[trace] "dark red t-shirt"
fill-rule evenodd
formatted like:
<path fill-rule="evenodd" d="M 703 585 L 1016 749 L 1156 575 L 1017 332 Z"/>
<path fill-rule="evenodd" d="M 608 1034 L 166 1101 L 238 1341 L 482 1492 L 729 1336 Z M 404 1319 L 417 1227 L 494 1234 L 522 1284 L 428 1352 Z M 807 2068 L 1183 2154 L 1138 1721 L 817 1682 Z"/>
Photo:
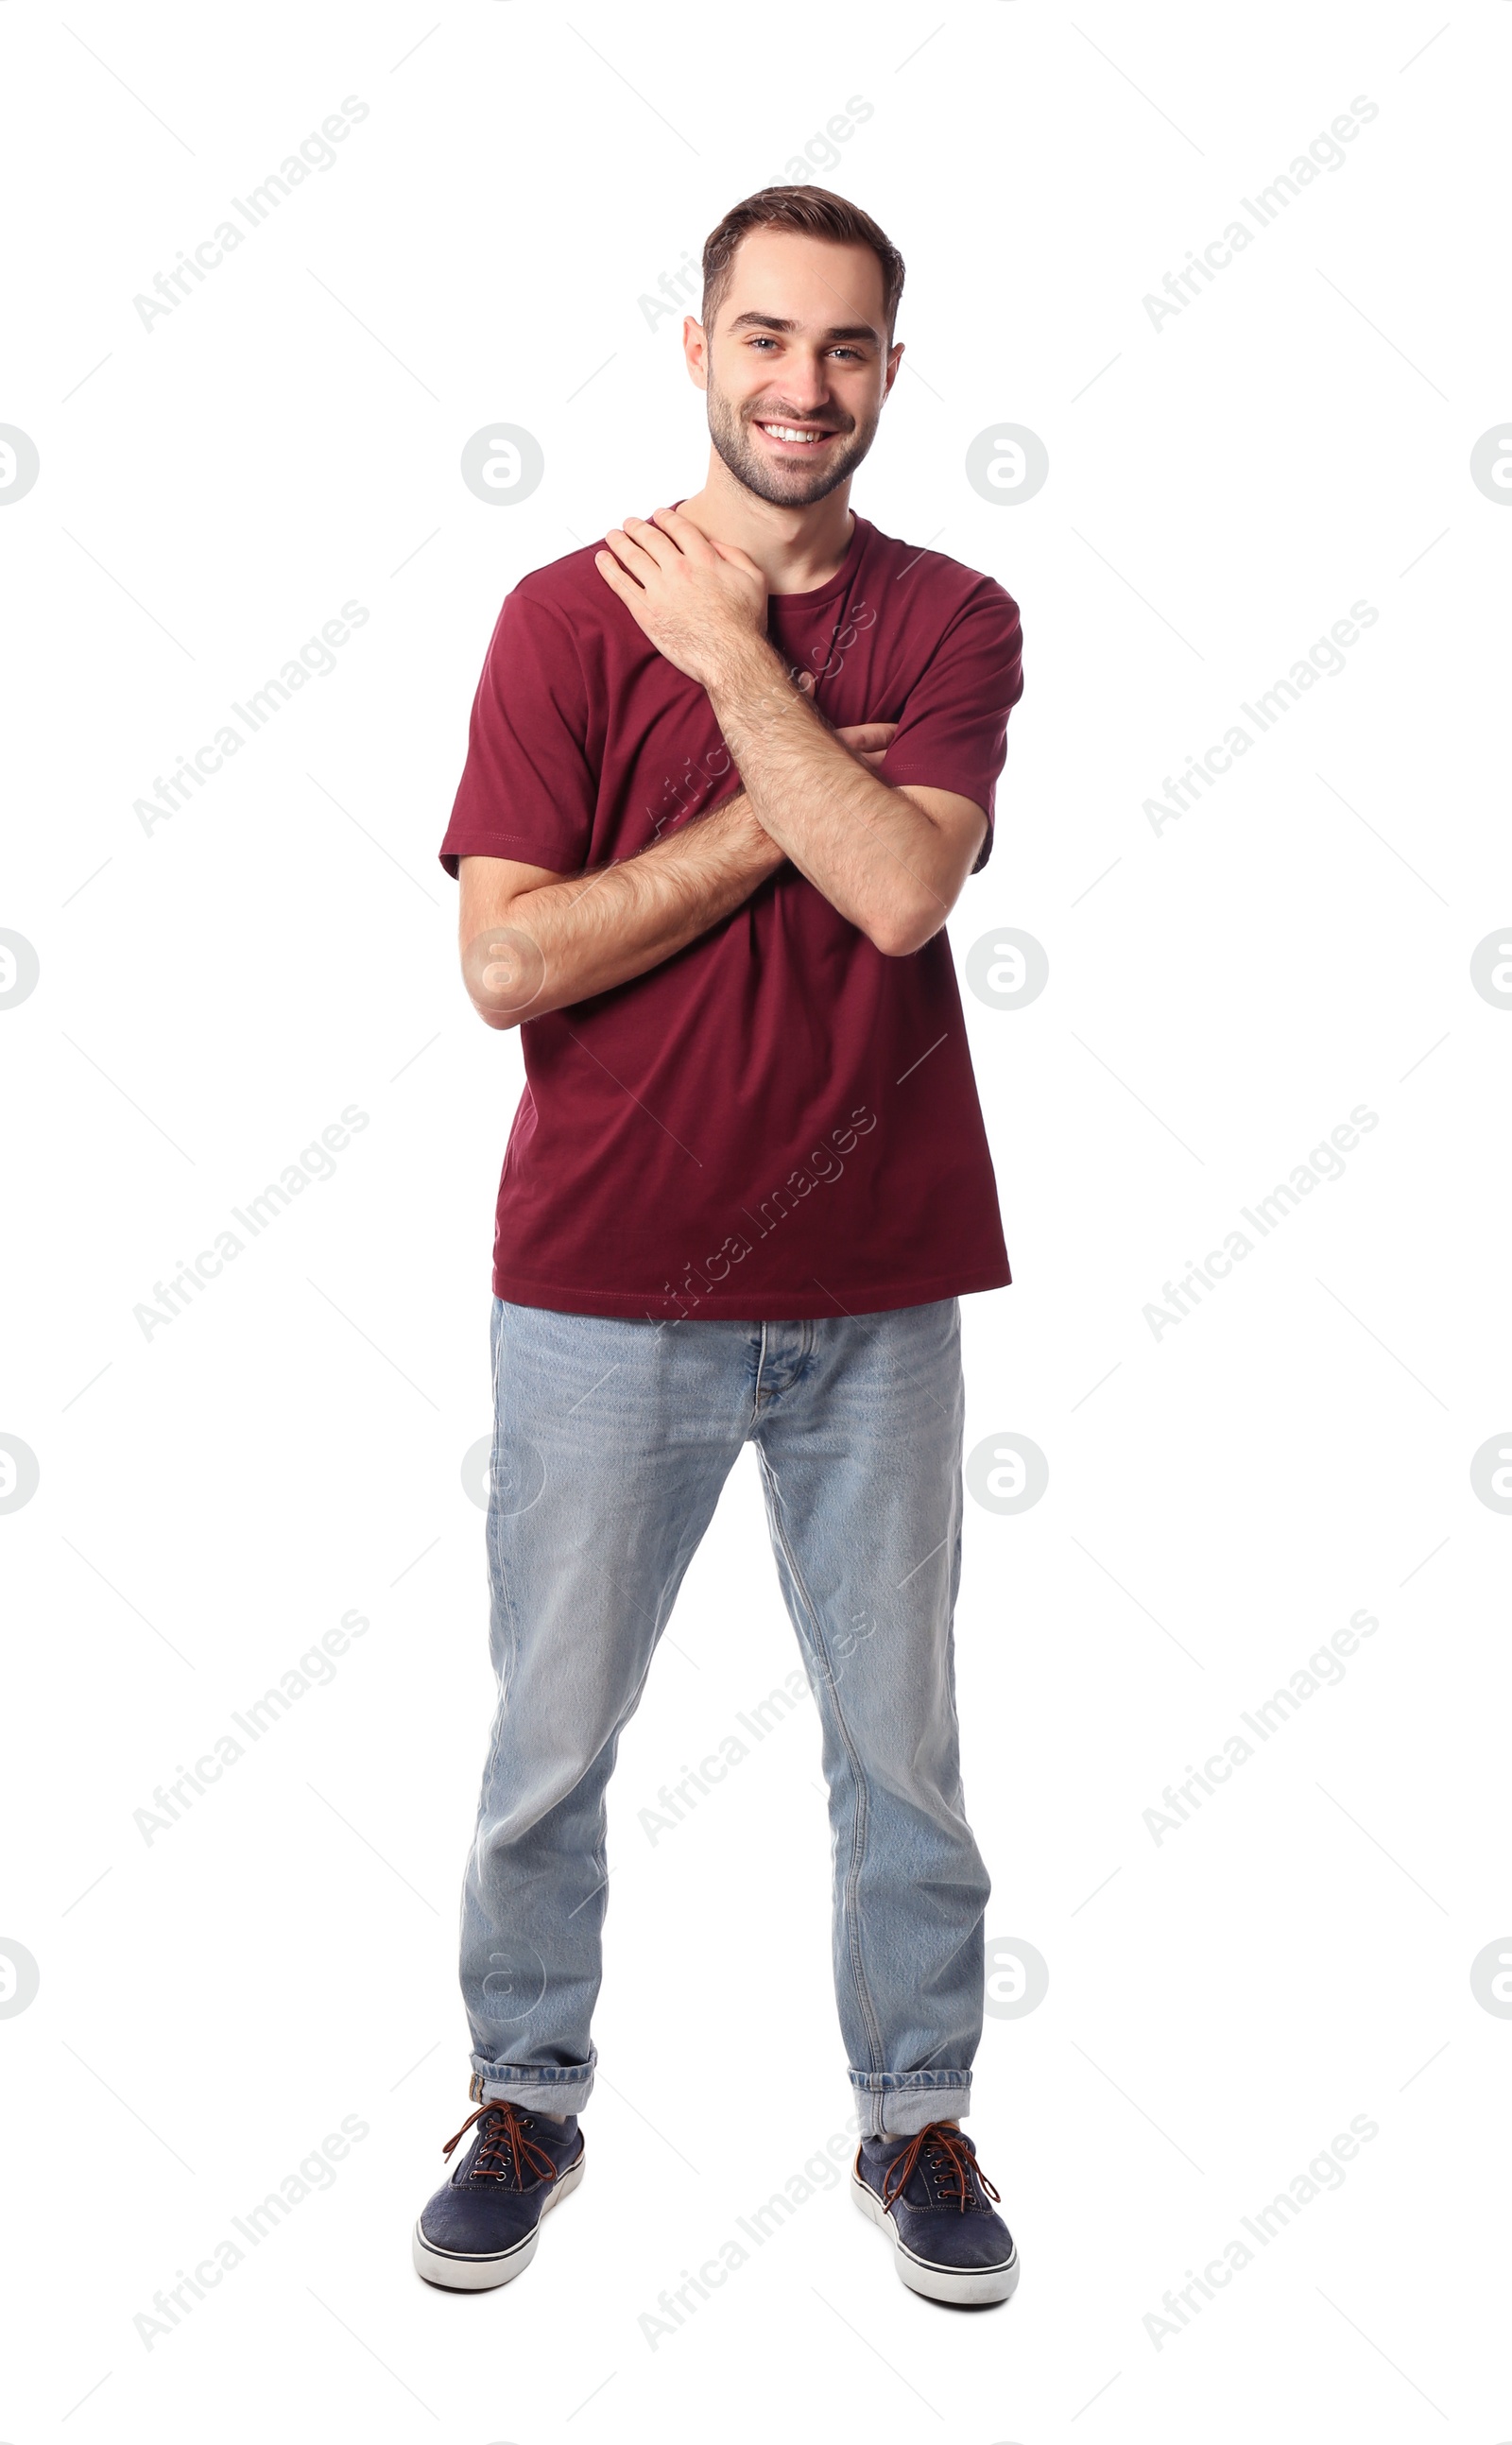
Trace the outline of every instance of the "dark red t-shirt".
<path fill-rule="evenodd" d="M 495 1231 L 494 1293 L 513 1302 L 591 1315 L 661 1318 L 798 1318 L 887 1310 L 999 1286 L 1011 1280 L 951 952 L 943 929 L 911 957 L 887 958 L 788 863 L 734 912 L 660 966 L 612 990 L 522 1024 L 526 1081 L 504 1159 Z M 473 852 L 573 874 L 630 856 L 739 788 L 705 690 L 658 653 L 594 568 L 595 544 L 525 576 L 504 602 L 472 711 L 467 760 L 439 857 L 448 873 Z M 939 553 L 901 544 L 857 515 L 845 562 L 824 587 L 769 599 L 769 637 L 791 669 L 814 675 L 814 700 L 831 725 L 898 722 L 880 777 L 951 791 L 980 805 L 991 824 L 1009 712 L 1021 692 L 1018 610 L 1000 584 Z"/>

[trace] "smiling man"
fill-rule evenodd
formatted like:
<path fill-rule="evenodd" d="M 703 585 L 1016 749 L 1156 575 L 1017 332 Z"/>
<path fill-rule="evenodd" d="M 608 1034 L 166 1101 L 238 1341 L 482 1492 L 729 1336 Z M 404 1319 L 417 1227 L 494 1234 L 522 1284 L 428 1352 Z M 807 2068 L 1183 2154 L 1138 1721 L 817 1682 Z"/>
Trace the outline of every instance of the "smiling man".
<path fill-rule="evenodd" d="M 1018 2256 L 961 2124 L 981 2023 L 985 1870 L 963 1811 L 952 1637 L 961 1538 L 960 1297 L 1011 1278 L 944 920 L 988 852 L 1008 716 L 1021 690 L 1017 608 L 994 579 L 880 532 L 849 501 L 898 372 L 902 256 L 865 212 L 821 188 L 766 189 L 728 213 L 704 246 L 702 321 L 683 325 L 687 371 L 706 398 L 711 448 L 703 488 L 524 578 L 506 600 L 485 662 L 441 863 L 459 880 L 463 980 L 488 1025 L 520 1029 L 527 1079 L 504 1159 L 494 1241 L 492 1353 L 495 1416 L 487 1532 L 498 1705 L 463 1894 L 461 1978 L 473 2042 L 469 2143 L 415 2228 L 415 2265 L 434 2284 L 476 2290 L 509 2282 L 534 2255 L 541 2217 L 581 2180 L 606 1893 L 606 1785 L 683 1575 L 743 1446 L 756 1446 L 780 1583 L 819 1710 L 832 1833 L 834 1987 L 861 2132 L 851 2188 L 914 2289 L 952 2303 L 1006 2299 Z M 730 2099 L 731 2120 L 820 2115 L 827 2071 L 788 2052 L 774 2013 L 764 2090 Z"/>

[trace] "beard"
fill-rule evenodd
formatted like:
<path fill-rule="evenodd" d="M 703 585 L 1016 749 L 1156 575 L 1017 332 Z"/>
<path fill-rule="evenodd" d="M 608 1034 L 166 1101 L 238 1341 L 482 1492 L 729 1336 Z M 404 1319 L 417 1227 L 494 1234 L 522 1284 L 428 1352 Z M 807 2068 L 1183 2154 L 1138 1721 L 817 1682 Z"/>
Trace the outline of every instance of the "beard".
<path fill-rule="evenodd" d="M 875 414 L 864 424 L 854 425 L 822 463 L 777 465 L 763 457 L 749 429 L 756 420 L 755 410 L 741 407 L 719 390 L 710 371 L 706 384 L 709 435 L 719 457 L 736 480 L 755 495 L 775 506 L 802 507 L 821 499 L 844 483 L 868 452 L 875 435 L 878 418 Z M 762 411 L 763 420 L 803 425 L 816 420 L 786 414 L 767 404 Z"/>

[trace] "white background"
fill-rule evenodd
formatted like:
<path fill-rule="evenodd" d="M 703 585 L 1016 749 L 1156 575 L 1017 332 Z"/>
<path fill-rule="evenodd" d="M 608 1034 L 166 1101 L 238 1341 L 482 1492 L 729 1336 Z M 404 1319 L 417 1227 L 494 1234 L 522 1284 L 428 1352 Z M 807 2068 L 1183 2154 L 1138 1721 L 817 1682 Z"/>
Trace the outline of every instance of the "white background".
<path fill-rule="evenodd" d="M 488 0 L 224 11 L 9 2 L 2 20 L 9 293 L 1 416 L 36 442 L 41 477 L 2 517 L 12 820 L 0 921 L 37 949 L 37 989 L 3 1012 L 11 1304 L 0 1428 L 37 1454 L 39 1490 L 0 1521 L 8 1590 L 5 1936 L 41 1965 L 37 2000 L 0 2024 L 8 2132 L 6 2439 L 328 2435 L 469 2440 L 853 2434 L 1009 2439 L 1504 2436 L 1508 2025 L 1471 1994 L 1470 1961 L 1508 1931 L 1505 1585 L 1512 1522 L 1471 1491 L 1471 1455 L 1508 1428 L 1504 1010 L 1471 987 L 1471 951 L 1511 915 L 1500 700 L 1510 517 L 1470 481 L 1470 449 L 1508 408 L 1503 234 L 1507 0 L 1126 10 L 1102 0 L 732 12 Z M 1016 1286 L 965 1303 L 970 1444 L 1011 1430 L 1048 1455 L 1049 1491 L 1020 1517 L 970 1510 L 958 1641 L 968 1802 L 995 1880 L 988 1935 L 1043 1952 L 1050 1991 L 1030 2016 L 987 2018 L 972 2127 L 1024 2254 L 1017 2299 L 971 2318 L 915 2301 L 840 2188 L 820 2195 L 654 2349 L 639 2321 L 844 2125 L 850 2104 L 828 1979 L 828 1842 L 808 1707 L 654 1847 L 637 1813 L 795 1664 L 747 1456 L 695 1563 L 614 1783 L 602 2082 L 587 2116 L 592 2172 L 521 2286 L 474 2299 L 430 2291 L 411 2272 L 408 2231 L 468 2104 L 454 1915 L 491 1712 L 482 1523 L 460 1465 L 487 1428 L 491 1213 L 520 1052 L 472 1017 L 456 971 L 455 889 L 436 863 L 489 629 L 517 577 L 700 481 L 707 440 L 670 319 L 640 306 L 737 197 L 773 181 L 854 96 L 873 114 L 811 173 L 861 200 L 906 255 L 903 372 L 854 499 L 881 528 L 995 573 L 1022 604 L 1027 653 L 991 864 L 954 913 L 956 954 L 1007 924 L 1045 945 L 1049 987 L 1019 1012 L 965 999 Z M 150 1844 L 133 1816 L 348 1608 L 372 1625 L 322 1687 Z M 369 1128 L 177 1320 L 145 1339 L 132 1310 L 353 1102 Z M 1357 1609 L 1379 1632 L 1189 1822 L 1156 1844 L 1143 1816 Z M 337 156 L 150 332 L 131 303 L 350 95 L 369 105 Z M 369 622 L 182 812 L 146 832 L 133 806 L 350 599 Z M 1193 1315 L 1155 1338 L 1144 1307 L 1363 1102 L 1379 1125 Z M 1199 806 L 1157 834 L 1142 805 L 1362 599 L 1379 619 Z M 349 2115 L 369 2125 L 337 2175 L 149 2350 L 132 2324 Z M 1158 331 L 1140 302 L 1362 95 L 1379 114 L 1253 245 Z M 1379 2136 L 1227 2288 L 1157 2348 L 1143 2321 L 1359 2115 Z M 537 436 L 547 474 L 528 502 L 485 506 L 459 480 L 461 446 L 492 418 Z M 986 502 L 964 480 L 966 446 L 998 419 L 1040 435 L 1052 473 L 1032 502 Z"/>

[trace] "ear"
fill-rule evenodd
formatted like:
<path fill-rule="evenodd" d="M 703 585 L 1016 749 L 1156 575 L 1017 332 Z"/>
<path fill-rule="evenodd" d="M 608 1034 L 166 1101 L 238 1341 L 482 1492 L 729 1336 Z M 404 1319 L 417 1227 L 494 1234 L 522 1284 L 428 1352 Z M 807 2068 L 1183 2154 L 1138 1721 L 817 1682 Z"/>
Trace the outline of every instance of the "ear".
<path fill-rule="evenodd" d="M 691 382 L 700 390 L 707 389 L 707 340 L 701 325 L 690 315 L 683 318 L 682 342 L 685 362 Z"/>

